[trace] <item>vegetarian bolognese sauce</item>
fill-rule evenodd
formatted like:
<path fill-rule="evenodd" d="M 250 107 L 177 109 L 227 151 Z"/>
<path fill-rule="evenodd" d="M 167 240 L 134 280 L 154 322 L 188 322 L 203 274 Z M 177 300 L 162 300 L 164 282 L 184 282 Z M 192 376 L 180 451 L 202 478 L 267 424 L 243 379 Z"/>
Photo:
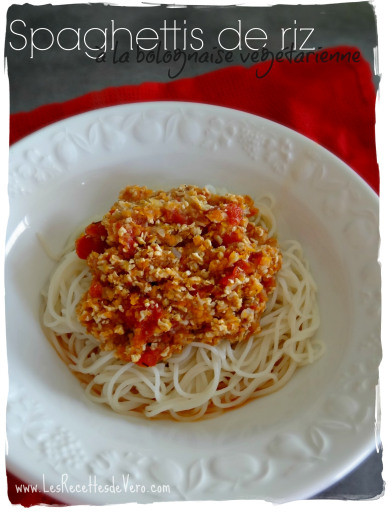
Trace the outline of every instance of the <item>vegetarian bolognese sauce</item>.
<path fill-rule="evenodd" d="M 168 191 L 155 191 L 139 186 L 128 186 L 121 191 L 118 200 L 101 220 L 90 224 L 76 242 L 76 250 L 78 257 L 87 261 L 92 277 L 90 287 L 77 307 L 78 318 L 87 331 L 99 341 L 101 350 L 114 351 L 118 359 L 144 366 L 152 366 L 168 359 L 194 341 L 216 346 L 224 338 L 232 343 L 241 342 L 260 331 L 260 317 L 265 309 L 268 296 L 276 286 L 276 274 L 281 267 L 282 257 L 276 239 L 268 237 L 266 229 L 255 223 L 258 211 L 250 197 L 231 194 L 214 194 L 206 188 L 183 185 Z"/>

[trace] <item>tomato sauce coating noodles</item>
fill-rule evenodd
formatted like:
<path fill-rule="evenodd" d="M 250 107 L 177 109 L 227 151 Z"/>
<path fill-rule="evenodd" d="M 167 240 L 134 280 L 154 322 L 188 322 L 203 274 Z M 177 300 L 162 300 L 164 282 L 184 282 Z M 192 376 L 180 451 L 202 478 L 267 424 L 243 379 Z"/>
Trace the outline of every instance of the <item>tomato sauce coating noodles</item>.
<path fill-rule="evenodd" d="M 143 187 L 128 187 L 121 192 L 119 199 L 102 219 L 88 225 L 73 247 L 65 253 L 51 278 L 46 292 L 43 324 L 50 340 L 60 356 L 82 383 L 89 398 L 103 404 L 122 414 L 141 414 L 151 418 L 168 416 L 178 420 L 194 420 L 216 414 L 277 390 L 287 383 L 297 368 L 315 361 L 323 352 L 322 344 L 313 339 L 319 324 L 315 285 L 299 244 L 289 240 L 279 246 L 275 237 L 276 227 L 269 197 L 254 204 L 250 197 L 216 193 L 212 187 L 204 188 L 182 186 L 175 189 L 154 192 Z"/>

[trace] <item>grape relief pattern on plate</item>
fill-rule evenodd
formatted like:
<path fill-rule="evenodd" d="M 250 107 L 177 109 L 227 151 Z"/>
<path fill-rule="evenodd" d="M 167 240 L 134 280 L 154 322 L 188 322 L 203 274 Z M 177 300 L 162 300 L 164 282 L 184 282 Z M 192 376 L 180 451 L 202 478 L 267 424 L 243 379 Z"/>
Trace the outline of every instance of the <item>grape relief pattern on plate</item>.
<path fill-rule="evenodd" d="M 233 117 L 196 114 L 191 110 L 179 109 L 158 109 L 104 117 L 98 115 L 79 132 L 61 130 L 52 132 L 47 149 L 36 148 L 25 150 L 21 161 L 10 159 L 9 191 L 11 196 L 27 194 L 70 170 L 73 164 L 92 153 L 109 153 L 125 145 L 130 139 L 144 145 L 167 142 L 170 138 L 183 145 L 202 147 L 216 152 L 225 147 L 236 146 L 253 160 L 265 160 L 276 174 L 309 183 L 311 188 L 321 190 L 321 205 L 316 207 L 322 215 L 335 221 L 341 214 L 343 245 L 355 253 L 359 252 L 362 239 L 371 245 L 370 251 L 357 261 L 360 282 L 355 291 L 360 300 L 360 311 L 369 314 L 373 322 L 354 344 L 358 352 L 347 363 L 335 385 L 322 404 L 314 420 L 305 424 L 304 430 L 278 432 L 259 444 L 248 453 L 244 451 L 210 455 L 192 460 L 189 464 L 183 465 L 176 458 L 164 459 L 139 452 L 105 449 L 93 454 L 88 452 L 88 446 L 70 430 L 56 425 L 33 398 L 23 396 L 23 387 L 11 387 L 8 408 L 8 432 L 21 438 L 26 448 L 33 450 L 58 472 L 66 468 L 77 480 L 91 474 L 100 476 L 108 482 L 111 474 L 130 475 L 132 482 L 147 483 L 169 483 L 172 489 L 169 495 L 154 495 L 154 499 L 235 498 L 260 493 L 261 487 L 275 478 L 305 471 L 323 463 L 339 434 L 349 436 L 363 426 L 373 426 L 375 410 L 373 393 L 378 382 L 378 368 L 381 358 L 379 331 L 379 315 L 375 309 L 380 306 L 380 291 L 365 290 L 364 286 L 379 275 L 377 259 L 378 221 L 375 213 L 364 209 L 359 202 L 359 194 L 353 182 L 333 176 L 328 168 L 312 153 L 307 152 L 298 158 L 298 166 L 294 167 L 295 154 L 292 139 L 274 134 L 259 125 L 236 121 Z"/>

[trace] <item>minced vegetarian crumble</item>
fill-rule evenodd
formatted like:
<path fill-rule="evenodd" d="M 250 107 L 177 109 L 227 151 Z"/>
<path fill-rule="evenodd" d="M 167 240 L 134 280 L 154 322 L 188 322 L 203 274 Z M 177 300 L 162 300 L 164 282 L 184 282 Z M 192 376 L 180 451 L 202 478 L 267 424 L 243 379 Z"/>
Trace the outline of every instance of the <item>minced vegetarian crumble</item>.
<path fill-rule="evenodd" d="M 185 185 L 166 191 L 153 191 L 145 187 L 129 186 L 122 190 L 117 201 L 101 221 L 90 224 L 76 242 L 76 252 L 81 259 L 86 259 L 92 275 L 92 283 L 77 308 L 79 320 L 91 335 L 98 339 L 102 350 L 114 350 L 117 358 L 144 366 L 152 366 L 169 358 L 193 341 L 216 345 L 222 339 L 239 342 L 260 331 L 260 317 L 265 308 L 268 296 L 275 286 L 275 275 L 281 266 L 281 254 L 275 239 L 269 238 L 266 230 L 253 222 L 258 211 L 250 197 L 231 194 L 220 195 L 211 193 L 208 189 Z"/>

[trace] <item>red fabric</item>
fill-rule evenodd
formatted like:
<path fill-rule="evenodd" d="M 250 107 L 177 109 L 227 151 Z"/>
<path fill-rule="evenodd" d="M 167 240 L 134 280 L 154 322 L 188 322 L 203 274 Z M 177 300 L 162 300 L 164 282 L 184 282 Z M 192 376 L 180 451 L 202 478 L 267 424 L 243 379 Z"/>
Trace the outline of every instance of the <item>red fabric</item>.
<path fill-rule="evenodd" d="M 268 63 L 262 63 L 249 68 L 238 66 L 226 68 L 189 79 L 179 79 L 163 83 L 145 83 L 140 85 L 116 87 L 92 92 L 66 102 L 44 105 L 30 112 L 18 113 L 10 116 L 10 140 L 11 144 L 40 128 L 67 117 L 98 108 L 127 103 L 170 100 L 206 103 L 232 108 L 265 117 L 295 130 L 324 146 L 349 165 L 378 193 L 379 177 L 375 144 L 375 106 L 376 94 L 369 64 L 361 57 L 359 62 L 317 62 L 314 58 L 308 62 L 275 62 L 269 73 L 264 78 L 257 78 L 255 74 L 262 75 L 268 68 Z M 48 503 L 46 494 L 41 501 L 36 494 L 32 496 L 16 494 L 14 478 L 10 478 L 9 495 L 11 502 L 27 506 L 41 502 Z M 356 48 L 340 47 L 328 51 L 350 52 L 354 55 Z"/>
<path fill-rule="evenodd" d="M 25 507 L 29 507 L 37 505 L 66 506 L 52 498 L 46 494 L 40 491 L 32 493 L 30 485 L 25 484 L 19 479 L 9 472 L 7 472 L 8 495 L 9 499 L 12 504 L 17 504 L 21 505 Z M 30 490 L 30 493 L 26 493 L 25 490 Z"/>
<path fill-rule="evenodd" d="M 66 102 L 44 105 L 30 112 L 17 113 L 11 116 L 10 133 L 11 144 L 34 131 L 61 119 L 93 109 L 125 103 L 165 100 L 200 102 L 228 107 L 255 114 L 267 118 L 291 128 L 314 140 L 335 154 L 362 176 L 377 193 L 379 186 L 379 178 L 375 145 L 375 103 L 376 95 L 369 64 L 361 57 L 359 62 L 316 62 L 315 58 L 306 63 L 275 62 L 267 75 L 260 79 L 256 78 L 256 69 L 261 76 L 269 67 L 265 62 L 248 69 L 238 65 L 195 77 L 162 83 L 145 83 L 140 85 L 116 87 L 92 92 Z M 357 48 L 339 47 L 329 52 L 357 52 Z"/>

